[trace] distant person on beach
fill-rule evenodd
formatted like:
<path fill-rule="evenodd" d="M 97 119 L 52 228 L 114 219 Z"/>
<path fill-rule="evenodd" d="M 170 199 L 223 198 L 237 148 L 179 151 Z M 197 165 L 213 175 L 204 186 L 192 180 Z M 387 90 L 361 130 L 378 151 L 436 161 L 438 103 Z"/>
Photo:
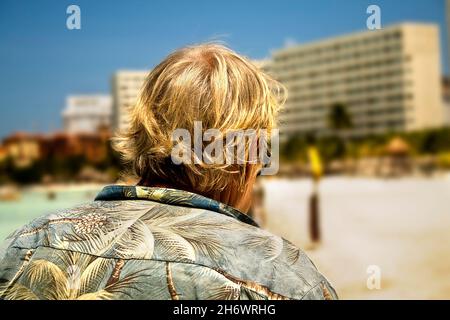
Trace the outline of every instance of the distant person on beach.
<path fill-rule="evenodd" d="M 304 253 L 286 240 L 262 229 L 246 214 L 252 204 L 252 190 L 257 176 L 266 167 L 251 156 L 257 145 L 238 138 L 234 141 L 246 143 L 243 153 L 232 163 L 218 143 L 207 156 L 199 156 L 198 150 L 212 141 L 219 143 L 222 138 L 241 130 L 256 132 L 256 141 L 262 141 L 261 130 L 274 131 L 277 113 L 284 101 L 284 88 L 245 58 L 223 46 L 215 44 L 205 44 L 180 49 L 171 54 L 149 73 L 135 107 L 131 110 L 129 126 L 114 139 L 114 146 L 140 181 L 137 185 L 106 186 L 91 203 L 60 211 L 38 218 L 9 236 L 0 250 L 0 299 L 11 299 L 338 299 L 335 290 Z M 194 133 L 200 128 L 203 139 L 199 145 Z"/>

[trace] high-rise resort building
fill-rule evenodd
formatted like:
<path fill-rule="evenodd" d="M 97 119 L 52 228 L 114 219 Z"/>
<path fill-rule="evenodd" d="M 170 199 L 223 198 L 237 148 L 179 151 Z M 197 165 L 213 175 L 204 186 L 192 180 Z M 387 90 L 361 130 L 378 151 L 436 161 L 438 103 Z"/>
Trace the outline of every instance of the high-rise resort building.
<path fill-rule="evenodd" d="M 131 107 L 133 107 L 140 92 L 142 86 L 149 72 L 150 71 L 133 71 L 123 70 L 115 73 L 112 80 L 113 110 L 113 128 L 116 130 L 122 130 L 126 129 L 129 123 L 129 111 Z"/>
<path fill-rule="evenodd" d="M 315 132 L 320 135 L 330 133 L 327 117 L 332 106 L 339 103 L 345 106 L 352 119 L 353 127 L 348 131 L 349 135 L 355 137 L 390 131 L 406 131 L 443 126 L 444 122 L 444 107 L 442 102 L 440 49 L 438 26 L 433 24 L 404 23 L 379 30 L 362 32 L 273 51 L 270 72 L 287 87 L 289 95 L 286 105 L 280 116 L 280 132 L 283 139 L 293 135 Z"/>
<path fill-rule="evenodd" d="M 447 38 L 447 44 L 448 54 L 446 58 L 448 63 L 450 64 L 450 0 L 446 0 L 445 8 L 446 16 L 446 20 Z"/>
<path fill-rule="evenodd" d="M 86 133 L 96 133 L 100 127 L 111 127 L 112 115 L 112 100 L 109 95 L 94 94 L 90 95 L 76 95 L 68 96 L 66 100 L 66 106 L 62 113 L 64 127 L 64 131 L 71 134 Z"/>

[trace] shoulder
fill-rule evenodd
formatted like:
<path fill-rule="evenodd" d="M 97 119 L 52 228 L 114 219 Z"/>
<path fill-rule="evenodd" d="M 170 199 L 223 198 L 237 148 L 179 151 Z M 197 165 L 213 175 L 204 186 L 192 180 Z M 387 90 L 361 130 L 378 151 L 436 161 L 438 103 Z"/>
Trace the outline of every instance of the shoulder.
<path fill-rule="evenodd" d="M 278 295 L 294 299 L 312 298 L 317 299 L 337 298 L 335 291 L 327 279 L 319 271 L 306 253 L 285 239 L 275 235 L 267 231 L 249 226 L 242 226 L 243 230 L 236 235 L 237 239 L 234 244 L 236 254 L 239 258 L 234 263 L 239 267 L 239 271 L 232 267 L 228 270 L 238 278 L 248 280 L 248 285 L 262 286 L 274 294 L 274 298 Z"/>
<path fill-rule="evenodd" d="M 286 240 L 263 230 L 241 222 L 231 217 L 211 211 L 157 203 L 150 201 L 128 200 L 126 201 L 98 201 L 57 212 L 37 219 L 16 231 L 5 243 L 6 248 L 10 253 L 16 249 L 24 250 L 24 258 L 28 249 L 45 248 L 82 253 L 109 259 L 122 259 L 138 261 L 155 261 L 169 264 L 171 273 L 178 285 L 188 291 L 189 283 L 196 279 L 196 286 L 214 287 L 239 288 L 244 295 L 251 297 L 302 299 L 303 298 L 323 298 L 336 296 L 330 284 L 320 273 L 305 253 Z M 0 262 L 3 255 L 0 251 Z M 236 294 L 230 291 L 226 294 Z"/>

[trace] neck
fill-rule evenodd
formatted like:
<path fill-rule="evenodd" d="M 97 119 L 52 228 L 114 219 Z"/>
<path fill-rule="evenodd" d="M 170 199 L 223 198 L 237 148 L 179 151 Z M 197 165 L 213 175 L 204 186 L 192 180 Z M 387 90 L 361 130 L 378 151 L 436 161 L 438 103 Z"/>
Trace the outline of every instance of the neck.
<path fill-rule="evenodd" d="M 230 186 L 221 191 L 215 191 L 207 193 L 196 190 L 183 185 L 179 185 L 166 181 L 159 180 L 155 180 L 141 179 L 137 185 L 148 187 L 168 188 L 180 190 L 198 194 L 206 197 L 220 202 L 228 205 L 246 214 L 249 209 L 249 204 L 242 204 L 243 198 L 251 196 L 246 192 L 243 193 L 238 191 L 239 188 L 237 188 Z"/>

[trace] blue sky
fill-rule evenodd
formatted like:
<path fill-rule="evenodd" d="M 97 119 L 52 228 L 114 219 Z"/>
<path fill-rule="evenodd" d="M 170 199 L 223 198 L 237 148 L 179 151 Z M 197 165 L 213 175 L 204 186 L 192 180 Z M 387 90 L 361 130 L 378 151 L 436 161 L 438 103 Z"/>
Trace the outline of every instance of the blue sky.
<path fill-rule="evenodd" d="M 383 26 L 404 21 L 436 22 L 441 28 L 441 37 L 443 72 L 448 72 L 444 0 L 386 1 L 345 0 L 283 1 L 211 1 L 155 1 L 45 0 L 33 1 L 1 0 L 0 5 L 0 137 L 17 130 L 40 131 L 54 130 L 61 127 L 60 114 L 67 94 L 109 92 L 111 76 L 116 69 L 149 69 L 175 48 L 189 44 L 212 40 L 222 40 L 234 49 L 253 58 L 262 58 L 270 55 L 271 50 L 281 47 L 289 40 L 301 43 L 366 29 L 366 7 L 372 3 L 381 6 Z M 66 8 L 72 3 L 81 7 L 82 30 L 67 30 L 66 25 Z"/>

